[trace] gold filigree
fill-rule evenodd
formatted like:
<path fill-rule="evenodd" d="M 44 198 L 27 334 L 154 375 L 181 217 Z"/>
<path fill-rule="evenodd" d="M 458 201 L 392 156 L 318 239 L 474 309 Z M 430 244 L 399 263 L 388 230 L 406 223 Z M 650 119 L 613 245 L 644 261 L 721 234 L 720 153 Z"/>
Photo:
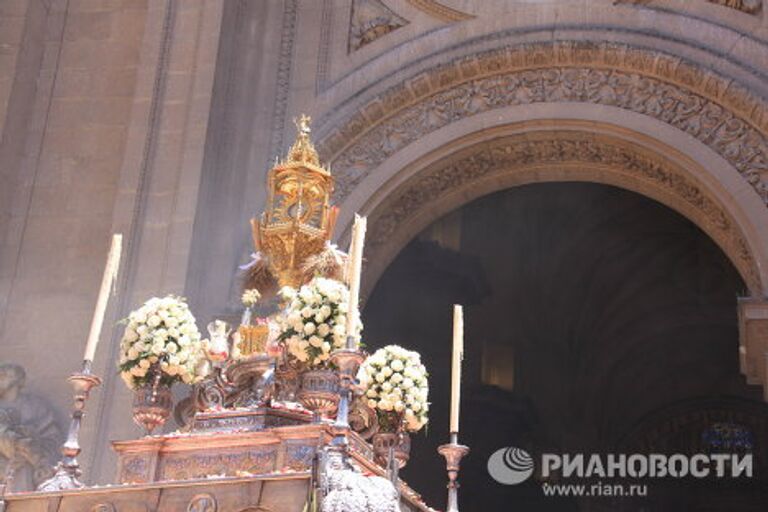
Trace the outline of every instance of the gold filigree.
<path fill-rule="evenodd" d="M 256 325 L 242 325 L 238 328 L 239 338 L 239 348 L 242 355 L 247 356 L 264 353 L 266 350 L 266 345 L 269 334 L 269 326 L 266 324 L 258 324 Z"/>
<path fill-rule="evenodd" d="M 316 167 L 320 165 L 318 153 L 311 141 L 309 136 L 311 132 L 309 125 L 312 119 L 309 116 L 302 114 L 298 120 L 294 119 L 294 123 L 297 129 L 297 138 L 289 151 L 286 159 L 286 163 L 293 163 L 310 164 Z"/>
<path fill-rule="evenodd" d="M 303 267 L 307 258 L 321 252 L 332 235 L 337 213 L 330 203 L 334 183 L 330 172 L 320 165 L 318 154 L 310 139 L 310 117 L 302 115 L 296 123 L 298 135 L 286 158 L 269 171 L 267 207 L 260 220 L 251 219 L 255 248 L 267 256 L 271 271 L 278 277 L 279 285 L 296 287 L 303 282 Z"/>

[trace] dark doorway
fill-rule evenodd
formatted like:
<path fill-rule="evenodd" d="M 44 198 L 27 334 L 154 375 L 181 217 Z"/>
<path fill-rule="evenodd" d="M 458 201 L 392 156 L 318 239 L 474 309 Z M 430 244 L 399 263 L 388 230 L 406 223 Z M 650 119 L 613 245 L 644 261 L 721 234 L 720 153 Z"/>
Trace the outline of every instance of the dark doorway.
<path fill-rule="evenodd" d="M 766 439 L 765 408 L 757 388 L 747 386 L 738 371 L 736 299 L 745 292 L 742 279 L 716 244 L 691 222 L 674 211 L 644 196 L 609 186 L 584 183 L 550 183 L 518 187 L 483 197 L 440 219 L 407 245 L 378 281 L 364 309 L 365 341 L 371 350 L 392 342 L 420 351 L 430 371 L 432 412 L 428 432 L 414 435 L 412 461 L 419 461 L 401 474 L 433 507 L 445 507 L 445 466 L 435 447 L 447 440 L 450 368 L 451 304 L 464 303 L 466 331 L 461 439 L 473 449 L 462 470 L 461 512 L 508 510 L 526 511 L 613 510 L 661 511 L 672 510 L 752 510 L 766 499 L 758 478 L 733 490 L 695 482 L 674 482 L 649 490 L 649 499 L 632 501 L 543 497 L 540 478 L 515 486 L 499 485 L 486 473 L 487 458 L 500 447 L 516 446 L 535 454 L 554 452 L 606 453 L 643 444 L 635 439 L 665 422 L 675 424 L 674 411 L 702 411 L 714 402 L 725 411 L 747 404 L 741 417 L 761 450 Z M 694 451 L 707 426 L 687 422 L 690 432 L 664 445 Z M 717 495 L 726 500 L 725 508 L 713 508 Z"/>

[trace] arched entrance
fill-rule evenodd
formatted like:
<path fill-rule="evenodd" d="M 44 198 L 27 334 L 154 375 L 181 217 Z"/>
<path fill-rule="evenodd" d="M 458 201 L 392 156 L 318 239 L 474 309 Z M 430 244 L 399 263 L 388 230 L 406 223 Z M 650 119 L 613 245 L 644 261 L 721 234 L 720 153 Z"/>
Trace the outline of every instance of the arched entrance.
<path fill-rule="evenodd" d="M 767 280 L 765 258 L 768 245 L 768 224 L 763 222 L 767 209 L 755 190 L 718 154 L 667 124 L 609 106 L 597 110 L 587 105 L 559 104 L 539 104 L 508 107 L 463 119 L 425 135 L 381 163 L 375 172 L 370 172 L 343 201 L 344 212 L 359 211 L 370 216 L 363 293 L 369 292 L 385 268 L 406 243 L 435 219 L 483 195 L 517 185 L 563 181 L 602 183 L 633 191 L 664 204 L 693 222 L 722 249 L 745 283 L 743 294 L 752 300 L 739 303 L 741 338 L 736 354 L 741 357 L 740 368 L 751 384 L 764 384 L 768 378 L 762 355 L 767 341 L 758 334 L 765 328 L 763 298 Z M 563 117 L 552 118 L 553 110 L 562 107 Z M 340 219 L 342 230 L 347 219 Z"/>
<path fill-rule="evenodd" d="M 377 276 L 407 240 L 441 215 L 487 193 L 516 185 L 556 181 L 583 181 L 608 184 L 637 192 L 660 202 L 681 213 L 710 235 L 729 257 L 751 291 L 758 293 L 762 286 L 759 269 L 739 218 L 741 211 L 734 202 L 728 203 L 707 182 L 708 174 L 698 163 L 676 149 L 655 139 L 616 125 L 579 120 L 551 119 L 501 125 L 458 138 L 405 166 L 369 199 L 363 208 L 372 219 L 366 255 L 371 264 L 367 267 L 368 286 L 375 283 Z"/>
<path fill-rule="evenodd" d="M 462 437 L 474 448 L 461 475 L 471 492 L 461 510 L 503 510 L 512 505 L 523 510 L 595 510 L 580 500 L 543 498 L 537 481 L 517 487 L 503 487 L 489 479 L 484 467 L 492 451 L 505 446 L 517 446 L 536 453 L 565 452 L 601 453 L 615 449 L 646 418 L 677 403 L 726 395 L 761 406 L 759 390 L 746 385 L 740 374 L 737 355 L 738 333 L 734 298 L 745 291 L 745 281 L 725 253 L 708 234 L 674 210 L 635 192 L 609 185 L 579 182 L 564 177 L 514 186 L 467 201 L 414 235 L 381 275 L 365 306 L 366 339 L 370 347 L 398 342 L 421 351 L 432 372 L 432 422 L 427 438 L 414 441 L 420 471 L 405 475 L 433 501 L 442 500 L 443 484 L 441 461 L 433 456 L 435 447 L 444 441 L 447 420 L 450 344 L 450 304 L 466 303 L 467 344 Z M 706 503 L 706 489 L 702 487 L 679 509 L 699 510 L 692 505 Z M 671 499 L 681 498 L 674 488 L 664 490 Z M 668 510 L 665 501 L 648 510 Z M 545 175 L 545 165 L 529 172 Z M 515 142 L 516 148 L 538 139 Z"/>

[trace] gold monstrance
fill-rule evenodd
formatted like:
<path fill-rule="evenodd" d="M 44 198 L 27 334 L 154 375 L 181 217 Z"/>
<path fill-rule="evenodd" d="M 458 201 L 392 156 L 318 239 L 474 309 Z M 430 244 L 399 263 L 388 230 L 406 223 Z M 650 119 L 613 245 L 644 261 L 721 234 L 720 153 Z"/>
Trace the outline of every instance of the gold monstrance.
<path fill-rule="evenodd" d="M 309 138 L 310 131 L 309 124 L 311 119 L 303 114 L 296 124 L 298 135 L 286 158 L 270 170 L 268 176 L 268 196 L 266 208 L 260 220 L 251 219 L 255 248 L 267 257 L 271 271 L 277 277 L 280 286 L 299 287 L 304 281 L 304 266 L 307 258 L 322 252 L 332 235 L 338 211 L 329 204 L 333 188 L 333 178 L 328 170 L 320 165 L 318 154 Z"/>

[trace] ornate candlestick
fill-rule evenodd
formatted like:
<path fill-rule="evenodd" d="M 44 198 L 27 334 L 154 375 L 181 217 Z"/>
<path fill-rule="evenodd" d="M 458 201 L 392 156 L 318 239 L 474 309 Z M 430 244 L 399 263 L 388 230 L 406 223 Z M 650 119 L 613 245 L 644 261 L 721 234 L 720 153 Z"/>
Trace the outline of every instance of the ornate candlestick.
<path fill-rule="evenodd" d="M 331 444 L 335 446 L 346 447 L 348 442 L 347 435 L 350 429 L 349 418 L 349 408 L 358 370 L 364 359 L 363 353 L 357 348 L 357 344 L 353 336 L 348 336 L 346 348 L 334 350 L 331 354 L 331 362 L 337 366 L 339 375 L 339 390 L 340 400 L 336 420 L 333 427 L 334 437 Z"/>
<path fill-rule="evenodd" d="M 458 444 L 458 433 L 450 433 L 450 443 L 442 445 L 438 447 L 438 452 L 445 457 L 447 470 L 449 479 L 448 488 L 448 499 L 446 512 L 459 512 L 458 503 L 458 487 L 459 489 L 458 476 L 461 459 L 470 452 L 467 446 Z"/>
<path fill-rule="evenodd" d="M 91 389 L 101 384 L 101 379 L 91 373 L 92 361 L 84 360 L 82 370 L 71 375 L 68 379 L 74 390 L 73 399 L 73 409 L 67 438 L 61 449 L 62 459 L 57 465 L 55 474 L 38 486 L 38 491 L 56 491 L 81 488 L 85 485 L 77 479 L 82 473 L 77 458 L 81 450 L 79 443 L 79 432 L 85 408 L 85 403 L 89 396 Z"/>

